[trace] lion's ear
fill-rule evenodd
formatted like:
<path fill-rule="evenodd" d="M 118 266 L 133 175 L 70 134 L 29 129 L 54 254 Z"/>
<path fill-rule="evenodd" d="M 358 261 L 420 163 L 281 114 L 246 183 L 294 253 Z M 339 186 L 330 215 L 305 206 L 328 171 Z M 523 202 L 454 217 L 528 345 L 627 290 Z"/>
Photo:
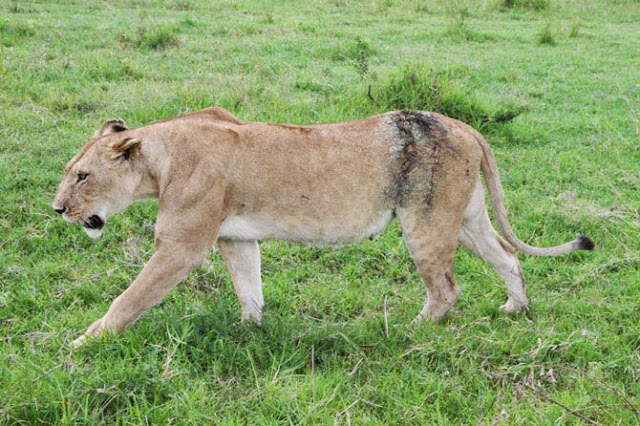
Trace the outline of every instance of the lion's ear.
<path fill-rule="evenodd" d="M 124 138 L 114 142 L 110 145 L 113 154 L 112 158 L 119 160 L 128 161 L 137 155 L 140 149 L 141 140 L 137 138 Z"/>
<path fill-rule="evenodd" d="M 128 130 L 128 129 L 124 121 L 120 119 L 112 119 L 105 122 L 99 130 L 94 133 L 93 138 L 106 136 L 110 134 L 116 133 Z"/>

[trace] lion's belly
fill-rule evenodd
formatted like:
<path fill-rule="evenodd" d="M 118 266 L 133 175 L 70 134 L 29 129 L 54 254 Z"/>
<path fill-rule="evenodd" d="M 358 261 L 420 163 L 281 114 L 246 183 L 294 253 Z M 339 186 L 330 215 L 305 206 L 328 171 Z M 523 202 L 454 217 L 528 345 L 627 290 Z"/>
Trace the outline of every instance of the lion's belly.
<path fill-rule="evenodd" d="M 372 215 L 368 218 L 361 218 L 350 220 L 344 220 L 337 223 L 322 222 L 289 217 L 271 218 L 255 215 L 245 214 L 229 217 L 222 223 L 219 237 L 238 240 L 256 240 L 279 239 L 294 241 L 307 244 L 322 245 L 341 245 L 354 243 L 366 238 L 371 238 L 379 234 L 393 218 L 393 213 L 390 209 Z"/>

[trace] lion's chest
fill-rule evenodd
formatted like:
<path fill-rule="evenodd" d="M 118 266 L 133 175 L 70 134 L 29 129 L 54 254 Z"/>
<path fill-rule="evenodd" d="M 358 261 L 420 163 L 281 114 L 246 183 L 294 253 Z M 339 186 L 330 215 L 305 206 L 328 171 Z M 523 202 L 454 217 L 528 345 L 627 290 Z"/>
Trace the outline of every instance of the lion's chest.
<path fill-rule="evenodd" d="M 379 234 L 393 218 L 392 210 L 376 213 L 369 217 L 345 218 L 339 221 L 321 221 L 302 218 L 282 217 L 277 218 L 243 214 L 227 218 L 222 224 L 219 234 L 221 238 L 240 240 L 257 240 L 280 239 L 294 241 L 307 244 L 322 245 L 341 245 L 354 243 L 366 238 L 370 238 Z"/>

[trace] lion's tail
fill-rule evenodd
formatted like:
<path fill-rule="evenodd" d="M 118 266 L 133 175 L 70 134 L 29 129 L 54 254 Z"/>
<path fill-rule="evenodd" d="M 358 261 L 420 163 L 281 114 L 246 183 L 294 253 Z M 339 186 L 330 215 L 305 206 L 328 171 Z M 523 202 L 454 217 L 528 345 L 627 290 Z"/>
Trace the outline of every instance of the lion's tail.
<path fill-rule="evenodd" d="M 525 253 L 537 256 L 554 256 L 567 254 L 579 250 L 593 250 L 596 246 L 588 236 L 582 236 L 570 242 L 553 247 L 543 248 L 531 246 L 521 241 L 514 233 L 508 220 L 506 208 L 504 202 L 504 194 L 499 175 L 496 161 L 487 142 L 480 135 L 477 139 L 483 153 L 481 164 L 481 168 L 489 194 L 491 204 L 500 229 L 506 240 L 518 250 Z"/>

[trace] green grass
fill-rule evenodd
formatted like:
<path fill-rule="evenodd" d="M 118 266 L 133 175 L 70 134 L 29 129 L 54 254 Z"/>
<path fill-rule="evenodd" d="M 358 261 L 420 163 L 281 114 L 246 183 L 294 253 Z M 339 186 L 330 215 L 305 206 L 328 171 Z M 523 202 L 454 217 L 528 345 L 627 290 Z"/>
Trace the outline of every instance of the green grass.
<path fill-rule="evenodd" d="M 35 2 L 4 2 L 0 9 L 0 424 L 261 424 L 542 424 L 583 422 L 560 404 L 599 424 L 638 424 L 640 361 L 640 120 L 639 2 L 618 0 L 458 1 L 447 7 L 413 0 L 298 2 L 222 1 L 76 1 L 72 6 L 44 0 Z M 556 258 L 521 257 L 534 318 L 504 316 L 497 310 L 507 292 L 489 266 L 460 248 L 455 270 L 464 292 L 448 318 L 441 324 L 407 325 L 424 303 L 425 293 L 395 224 L 374 241 L 340 249 L 305 247 L 278 241 L 262 243 L 266 311 L 263 326 L 238 325 L 239 306 L 220 256 L 214 253 L 161 303 L 119 337 L 103 338 L 73 352 L 67 344 L 106 311 L 110 301 L 125 289 L 151 254 L 156 202 L 138 203 L 112 220 L 102 240 L 90 241 L 81 229 L 66 224 L 49 209 L 66 162 L 107 118 L 122 117 L 133 127 L 210 105 L 221 105 L 244 119 L 296 123 L 318 123 L 356 119 L 401 106 L 439 109 L 444 105 L 469 113 L 469 120 L 483 127 L 499 163 L 512 223 L 519 236 L 531 244 L 552 245 L 586 233 L 597 242 L 597 251 Z M 552 29 L 555 46 L 539 42 L 546 27 Z M 385 335 L 385 299 L 389 325 Z"/>

